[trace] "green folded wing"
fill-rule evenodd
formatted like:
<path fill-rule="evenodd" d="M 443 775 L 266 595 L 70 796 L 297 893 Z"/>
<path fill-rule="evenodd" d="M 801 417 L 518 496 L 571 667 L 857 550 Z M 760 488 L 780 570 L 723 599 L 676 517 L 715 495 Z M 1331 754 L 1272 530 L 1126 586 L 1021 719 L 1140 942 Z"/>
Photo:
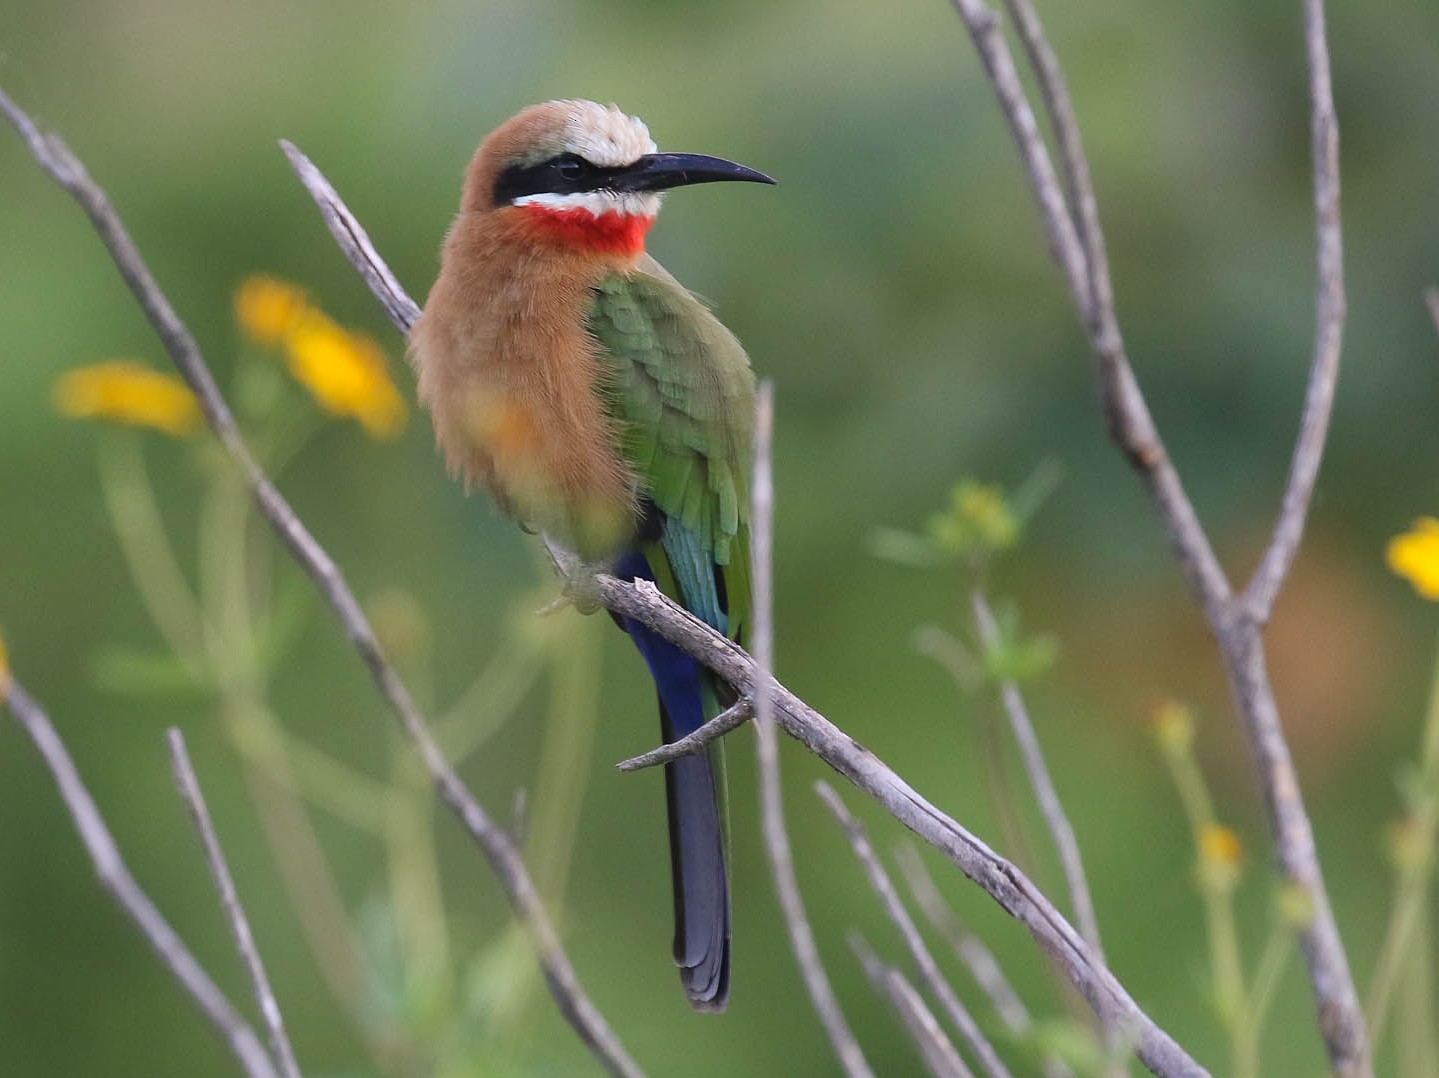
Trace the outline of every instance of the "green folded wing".
<path fill-rule="evenodd" d="M 610 409 L 622 430 L 623 450 L 646 494 L 668 520 L 663 540 L 645 552 L 662 589 L 709 624 L 737 639 L 746 619 L 749 599 L 748 492 L 754 409 L 754 379 L 747 356 L 736 339 L 705 306 L 647 255 L 633 273 L 608 275 L 596 285 L 587 324 L 606 368 Z"/>

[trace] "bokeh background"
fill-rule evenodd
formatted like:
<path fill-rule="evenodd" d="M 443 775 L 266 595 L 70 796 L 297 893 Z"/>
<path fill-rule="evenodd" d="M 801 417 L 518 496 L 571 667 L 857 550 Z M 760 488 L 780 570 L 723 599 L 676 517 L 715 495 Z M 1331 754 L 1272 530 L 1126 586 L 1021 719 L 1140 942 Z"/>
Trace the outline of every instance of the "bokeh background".
<path fill-rule="evenodd" d="M 1048 459 L 1064 477 L 992 584 L 1060 647 L 1053 669 L 1028 687 L 1041 736 L 1085 853 L 1112 967 L 1150 1013 L 1207 1064 L 1226 1069 L 1185 822 L 1147 727 L 1155 703 L 1172 696 L 1194 705 L 1202 763 L 1248 852 L 1238 909 L 1251 965 L 1269 929 L 1270 873 L 1258 806 L 1212 649 L 1137 482 L 1103 437 L 1081 337 L 1046 254 L 1014 152 L 960 23 L 941 0 L 897 4 L 545 0 L 418 3 L 173 0 L 0 0 L 0 84 L 73 145 L 113 197 L 157 274 L 228 385 L 242 360 L 230 299 L 241 278 L 262 270 L 302 282 L 333 316 L 375 334 L 411 402 L 401 343 L 335 249 L 275 144 L 291 138 L 327 172 L 416 296 L 427 290 L 469 153 L 482 134 L 525 103 L 563 95 L 613 100 L 646 119 L 662 147 L 728 155 L 780 177 L 780 188 L 705 188 L 671 197 L 650 249 L 733 326 L 777 391 L 777 635 L 781 677 L 970 828 L 999 842 L 976 729 L 991 710 L 913 646 L 920 625 L 965 630 L 964 583 L 955 569 L 906 570 L 869 553 L 876 528 L 919 528 L 963 474 L 1014 485 Z M 166 360 L 79 211 L 41 176 L 8 130 L 0 136 L 0 618 L 15 670 L 51 710 L 140 879 L 232 994 L 247 995 L 164 757 L 164 727 L 186 730 L 307 1072 L 490 1074 L 585 1074 L 594 1068 L 531 974 L 496 885 L 453 821 L 415 797 L 384 710 L 345 640 L 252 523 L 251 546 L 297 613 L 265 695 L 283 729 L 387 789 L 412 829 L 378 837 L 320 805 L 311 818 L 362 955 L 351 1007 L 337 1001 L 312 955 L 272 839 L 277 783 L 256 779 L 213 692 L 152 686 L 134 669 L 164 650 L 127 574 L 102 498 L 97 456 L 117 451 L 112 436 L 54 413 L 51 386 L 64 371 L 108 355 Z M 660 775 L 619 776 L 610 765 L 655 740 L 651 693 L 640 663 L 604 618 L 530 616 L 554 591 L 527 538 L 445 478 L 419 413 L 399 440 L 377 443 L 350 423 L 326 424 L 286 468 L 280 485 L 392 632 L 422 699 L 443 711 L 486 669 L 516 684 L 479 690 L 465 778 L 506 819 L 520 789 L 533 854 L 584 982 L 639 1060 L 657 1074 L 827 1074 L 836 1071 L 793 966 L 757 836 L 752 735 L 731 738 L 736 921 L 733 1007 L 723 1019 L 689 1014 L 670 965 L 668 872 Z M 1273 518 L 1311 350 L 1313 269 L 1305 76 L 1297 3 L 1240 0 L 1184 5 L 1095 0 L 1042 6 L 1075 94 L 1093 164 L 1130 351 L 1163 433 L 1227 565 L 1246 572 Z M 1419 297 L 1439 276 L 1439 11 L 1430 0 L 1331 5 L 1330 26 L 1343 153 L 1351 321 L 1332 438 L 1306 544 L 1269 634 L 1274 671 L 1345 939 L 1361 984 L 1371 972 L 1391 893 L 1383 833 L 1401 810 L 1394 777 L 1417 750 L 1437 615 L 1383 568 L 1385 539 L 1439 504 L 1439 348 Z M 233 1063 L 95 882 L 47 777 L 18 731 L 0 726 L 0 1069 L 15 1076 L 229 1074 Z M 784 773 L 801 881 L 840 999 L 883 1073 L 913 1073 L 919 1064 L 843 943 L 852 926 L 897 958 L 899 945 L 811 785 L 826 769 L 788 745 Z M 143 449 L 167 527 L 189 572 L 216 471 L 205 449 L 148 436 Z M 932 859 L 947 898 L 993 946 L 1036 1013 L 1064 1010 L 1034 945 L 980 893 Z M 1264 1044 L 1264 1074 L 1315 1074 L 1323 1065 L 1303 975 L 1291 961 Z M 445 905 L 443 963 L 407 972 L 392 907 L 418 877 Z M 1032 830 L 1040 880 L 1061 891 L 1042 831 Z M 899 828 L 852 797 L 888 852 Z"/>

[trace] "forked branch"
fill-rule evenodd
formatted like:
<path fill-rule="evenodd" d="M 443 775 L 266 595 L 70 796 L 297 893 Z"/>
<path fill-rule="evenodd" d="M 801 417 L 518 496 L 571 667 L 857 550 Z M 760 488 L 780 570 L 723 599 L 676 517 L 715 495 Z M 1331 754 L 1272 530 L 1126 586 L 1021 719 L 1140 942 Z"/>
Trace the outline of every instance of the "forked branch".
<path fill-rule="evenodd" d="M 997 17 L 983 0 L 951 0 L 972 39 L 1017 146 L 1052 254 L 1062 272 L 1093 352 L 1101 398 L 1112 439 L 1136 469 L 1155 502 L 1182 571 L 1217 640 L 1255 766 L 1278 864 L 1287 882 L 1302 891 L 1314 915 L 1301 933 L 1319 1025 L 1335 1073 L 1360 1078 L 1373 1072 L 1363 1016 L 1321 872 L 1312 831 L 1274 698 L 1260 632 L 1299 547 L 1323 453 L 1333 402 L 1345 313 L 1336 125 L 1322 0 L 1303 0 L 1312 135 L 1318 275 L 1315 342 L 1303 414 L 1275 529 L 1250 586 L 1237 599 L 1158 433 L 1127 356 L 1109 283 L 1110 272 L 1082 139 L 1063 74 L 1030 0 L 1009 0 L 1026 48 L 1035 65 L 1040 93 L 1063 156 L 1071 197 L 1067 202 Z"/>

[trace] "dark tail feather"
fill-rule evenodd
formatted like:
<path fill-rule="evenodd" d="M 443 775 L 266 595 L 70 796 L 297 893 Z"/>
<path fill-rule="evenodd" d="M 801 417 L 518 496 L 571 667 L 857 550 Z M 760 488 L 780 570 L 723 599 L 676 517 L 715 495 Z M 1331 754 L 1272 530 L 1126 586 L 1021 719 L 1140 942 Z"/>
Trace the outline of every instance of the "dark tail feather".
<path fill-rule="evenodd" d="M 730 946 L 730 903 L 721 814 L 714 765 L 708 753 L 686 757 L 666 765 L 666 776 L 675 915 L 674 955 L 690 1004 L 699 1011 L 720 1011 L 726 1007 L 729 990 Z M 698 728 L 705 720 L 700 666 L 694 660 L 644 626 L 626 619 L 624 626 L 648 664 L 657 686 L 663 738 L 668 743 Z"/>
<path fill-rule="evenodd" d="M 665 765 L 675 914 L 674 956 L 690 1003 L 696 1010 L 723 1011 L 728 1001 L 730 964 L 730 902 L 723 834 L 713 765 L 707 754 L 687 757 Z M 661 721 L 667 743 L 682 735 L 661 701 Z"/>

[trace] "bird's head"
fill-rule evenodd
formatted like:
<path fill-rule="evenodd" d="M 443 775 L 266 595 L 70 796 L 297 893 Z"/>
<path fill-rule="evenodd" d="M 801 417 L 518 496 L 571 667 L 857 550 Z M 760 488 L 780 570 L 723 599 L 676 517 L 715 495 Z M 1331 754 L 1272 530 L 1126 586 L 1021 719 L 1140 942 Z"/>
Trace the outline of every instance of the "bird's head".
<path fill-rule="evenodd" d="M 760 172 L 724 159 L 697 154 L 659 153 L 644 123 L 614 107 L 585 100 L 559 100 L 531 106 L 504 123 L 484 140 L 469 166 L 462 212 L 498 213 L 513 217 L 524 233 L 537 240 L 595 253 L 636 256 L 642 249 L 645 234 L 658 212 L 664 192 L 674 187 L 720 181 L 776 182 Z"/>

